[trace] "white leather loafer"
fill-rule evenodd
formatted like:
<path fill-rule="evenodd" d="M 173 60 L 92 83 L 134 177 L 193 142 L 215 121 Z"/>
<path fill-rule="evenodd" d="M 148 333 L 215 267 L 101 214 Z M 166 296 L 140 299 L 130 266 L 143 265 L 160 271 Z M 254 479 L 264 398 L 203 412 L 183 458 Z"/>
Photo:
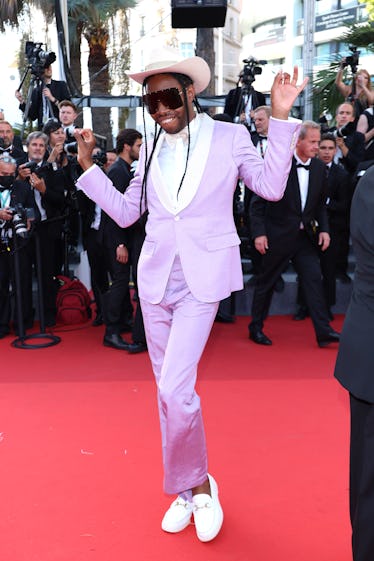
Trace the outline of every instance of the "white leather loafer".
<path fill-rule="evenodd" d="M 173 502 L 165 514 L 162 521 L 161 526 L 164 531 L 172 533 L 176 533 L 181 531 L 187 527 L 190 523 L 192 515 L 193 509 L 193 504 L 179 496 Z"/>
<path fill-rule="evenodd" d="M 193 510 L 196 532 L 198 539 L 203 542 L 211 541 L 216 537 L 220 530 L 223 522 L 223 511 L 218 498 L 218 487 L 216 482 L 212 476 L 208 474 L 211 492 L 211 496 L 207 494 L 198 494 L 193 496 Z"/>

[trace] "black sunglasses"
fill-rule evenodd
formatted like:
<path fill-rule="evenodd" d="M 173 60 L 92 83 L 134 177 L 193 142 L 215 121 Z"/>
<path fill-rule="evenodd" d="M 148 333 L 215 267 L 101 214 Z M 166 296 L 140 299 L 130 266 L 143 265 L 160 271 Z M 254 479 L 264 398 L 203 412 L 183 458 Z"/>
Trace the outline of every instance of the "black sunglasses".
<path fill-rule="evenodd" d="M 176 87 L 166 89 L 157 91 L 146 94 L 143 95 L 143 102 L 147 109 L 150 114 L 153 114 L 157 112 L 159 103 L 162 103 L 162 105 L 171 109 L 176 109 L 183 106 L 183 102 L 182 98 L 180 94 L 183 92 Z"/>

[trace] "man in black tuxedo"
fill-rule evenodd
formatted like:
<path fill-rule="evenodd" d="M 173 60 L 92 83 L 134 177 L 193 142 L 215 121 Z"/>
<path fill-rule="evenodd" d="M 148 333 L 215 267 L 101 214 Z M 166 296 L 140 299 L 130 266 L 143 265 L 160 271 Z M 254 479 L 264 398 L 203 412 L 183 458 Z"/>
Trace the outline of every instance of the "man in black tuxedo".
<path fill-rule="evenodd" d="M 20 147 L 19 145 L 15 145 L 15 137 L 13 129 L 10 123 L 4 120 L 0 120 L 0 154 L 7 154 L 16 160 L 17 164 L 24 162 L 26 159 L 26 155 L 22 147 L 22 143 Z"/>
<path fill-rule="evenodd" d="M 374 557 L 374 534 L 373 530 L 374 508 L 374 382 L 373 372 L 374 352 L 373 338 L 374 318 L 373 288 L 374 278 L 373 270 L 374 242 L 374 167 L 370 167 L 359 182 L 353 197 L 351 209 L 351 232 L 352 244 L 356 262 L 356 270 L 353 285 L 353 292 L 344 323 L 335 369 L 335 376 L 350 395 L 350 411 L 351 419 L 350 442 L 350 516 L 352 528 L 353 561 L 372 561 Z"/>
<path fill-rule="evenodd" d="M 328 176 L 327 207 L 331 240 L 330 245 L 327 251 L 321 254 L 321 263 L 327 302 L 329 306 L 334 306 L 336 299 L 336 270 L 338 257 L 341 252 L 341 248 L 346 242 L 346 231 L 349 230 L 349 218 L 351 199 L 351 176 L 342 166 L 335 163 L 334 158 L 336 150 L 336 137 L 330 133 L 326 133 L 321 136 L 318 158 L 326 164 Z"/>
<path fill-rule="evenodd" d="M 263 159 L 267 148 L 269 123 L 271 115 L 271 107 L 263 105 L 253 109 L 253 119 L 255 126 L 255 131 L 251 131 L 251 137 L 253 144 Z M 251 199 L 254 193 L 249 189 L 244 189 L 244 222 L 248 230 L 250 239 L 249 248 L 250 256 L 252 264 L 252 272 L 253 276 L 248 281 L 248 286 L 254 286 L 256 280 L 256 276 L 260 270 L 261 258 L 261 254 L 254 248 L 250 233 L 251 232 L 250 219 L 250 205 Z M 280 275 L 275 286 L 275 291 L 280 292 L 284 290 L 284 280 Z"/>
<path fill-rule="evenodd" d="M 319 346 L 323 347 L 339 340 L 339 335 L 330 326 L 323 290 L 318 252 L 318 246 L 323 252 L 329 246 L 330 240 L 327 214 L 325 205 L 327 188 L 326 166 L 315 158 L 320 140 L 320 126 L 312 121 L 306 121 L 301 128 L 284 196 L 279 202 L 269 202 L 254 196 L 251 203 L 251 229 L 256 249 L 262 254 L 261 270 L 255 286 L 252 305 L 252 320 L 249 325 L 249 336 L 256 344 L 271 345 L 272 341 L 262 331 L 264 321 L 268 314 L 276 280 L 291 260 L 299 276 L 310 312 Z"/>
<path fill-rule="evenodd" d="M 18 178 L 28 183 L 31 187 L 36 210 L 35 233 L 28 248 L 30 261 L 37 267 L 37 259 L 35 241 L 35 236 L 38 236 L 41 258 L 41 274 L 44 314 L 44 322 L 46 326 L 53 326 L 56 321 L 56 299 L 58 287 L 55 278 L 61 271 L 61 244 L 65 207 L 65 190 L 66 186 L 64 175 L 57 170 L 53 169 L 52 162 L 47 162 L 48 154 L 47 150 L 48 136 L 40 131 L 34 131 L 28 135 L 26 141 L 28 162 L 18 167 Z M 29 309 L 25 321 L 27 326 L 31 327 L 33 320 L 33 315 Z M 32 284 L 32 279 L 28 278 L 30 292 Z M 29 168 L 30 161 L 34 164 L 35 168 Z M 52 155 L 48 156 L 52 159 Z"/>
<path fill-rule="evenodd" d="M 59 103 L 63 100 L 70 100 L 71 96 L 67 85 L 65 81 L 52 80 L 52 65 L 45 68 L 37 86 L 33 90 L 31 96 L 31 101 L 27 117 L 30 121 L 38 120 L 38 129 L 41 130 L 46 122 L 51 118 L 59 119 Z M 23 113 L 26 108 L 26 103 L 20 91 L 16 90 L 15 95 L 20 103 L 19 108 Z"/>
<path fill-rule="evenodd" d="M 355 120 L 355 112 L 353 104 L 349 102 L 345 102 L 338 106 L 336 113 L 336 127 L 332 128 L 330 132 L 333 132 L 336 137 L 337 150 L 334 159 L 335 163 L 341 163 L 349 173 L 354 173 L 359 163 L 365 159 L 365 137 L 363 133 L 356 131 Z"/>
<path fill-rule="evenodd" d="M 328 305 L 330 320 L 332 317 L 331 308 L 336 302 L 336 265 L 341 245 L 345 243 L 345 233 L 349 226 L 349 213 L 351 197 L 351 185 L 350 176 L 346 170 L 341 165 L 334 162 L 334 158 L 336 151 L 336 138 L 334 134 L 330 133 L 326 133 L 321 136 L 321 141 L 319 147 L 318 158 L 326 164 L 328 179 L 326 204 L 328 216 L 330 232 L 330 244 L 326 251 L 320 251 L 320 259 L 326 300 Z M 300 320 L 304 319 L 308 316 L 308 311 L 303 294 L 299 290 L 299 307 L 293 319 Z"/>
<path fill-rule="evenodd" d="M 102 210 L 99 232 L 102 240 L 107 266 L 112 281 L 109 289 L 102 297 L 104 321 L 106 327 L 103 344 L 121 350 L 126 350 L 130 352 L 140 352 L 146 349 L 144 331 L 142 336 L 133 331 L 133 344 L 126 342 L 120 335 L 124 323 L 129 322 L 133 312 L 130 298 L 129 287 L 131 259 L 131 254 L 133 247 L 133 238 L 137 224 L 127 228 L 122 228 Z M 121 193 L 125 192 L 133 175 L 132 165 L 139 157 L 139 153 L 142 142 L 142 135 L 136 129 L 124 129 L 118 133 L 116 141 L 116 152 L 118 157 L 108 172 L 108 176 L 112 181 L 114 185 Z M 134 327 L 138 325 L 136 320 Z"/>

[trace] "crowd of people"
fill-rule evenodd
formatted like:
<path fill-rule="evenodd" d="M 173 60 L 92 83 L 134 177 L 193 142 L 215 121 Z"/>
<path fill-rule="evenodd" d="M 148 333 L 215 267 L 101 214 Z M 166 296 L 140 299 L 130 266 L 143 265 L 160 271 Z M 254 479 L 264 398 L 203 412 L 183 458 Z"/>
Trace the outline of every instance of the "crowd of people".
<path fill-rule="evenodd" d="M 374 123 L 373 110 L 374 96 L 369 73 L 364 69 L 358 70 L 351 85 L 343 83 L 342 76 L 344 66 L 343 60 L 336 77 L 336 86 L 346 99 L 337 107 L 334 126 L 328 128 L 312 121 L 304 121 L 295 148 L 290 172 L 284 197 L 279 202 L 268 202 L 245 188 L 244 197 L 242 226 L 249 239 L 249 254 L 252 264 L 251 271 L 252 275 L 248 282 L 254 289 L 249 327 L 249 338 L 256 343 L 269 346 L 273 343 L 264 333 L 263 328 L 271 303 L 273 292 L 282 290 L 284 286 L 282 275 L 291 262 L 296 271 L 299 286 L 294 320 L 302 320 L 310 316 L 313 323 L 317 342 L 320 347 L 339 341 L 339 334 L 332 329 L 330 322 L 333 318 L 332 309 L 336 302 L 336 280 L 343 283 L 350 283 L 348 256 L 350 249 L 350 229 L 349 225 L 351 201 L 361 172 L 373 163 L 374 149 Z M 240 107 L 240 122 L 246 125 L 259 154 L 264 157 L 269 140 L 268 128 L 271 115 L 271 106 L 257 104 L 258 94 L 240 101 L 240 86 L 228 96 L 226 106 L 229 119 L 236 121 L 232 107 Z M 226 317 L 227 323 L 234 318 Z"/>
<path fill-rule="evenodd" d="M 147 350 L 140 306 L 132 304 L 136 297 L 136 274 L 137 262 L 144 237 L 144 220 L 130 228 L 121 228 L 96 205 L 76 189 L 75 183 L 82 171 L 76 157 L 77 145 L 74 133 L 79 110 L 71 100 L 65 82 L 53 81 L 50 65 L 44 71 L 42 84 L 33 89 L 28 108 L 20 91 L 15 92 L 22 112 L 27 110 L 30 120 L 36 120 L 38 129 L 29 134 L 23 143 L 3 114 L 0 123 L 0 302 L 0 339 L 13 331 L 21 336 L 34 326 L 37 304 L 41 325 L 51 327 L 55 326 L 57 313 L 56 305 L 60 274 L 71 276 L 72 255 L 82 245 L 87 252 L 96 314 L 92 322 L 93 326 L 105 325 L 103 344 L 133 354 Z M 112 177 L 119 191 L 124 192 L 132 177 L 142 141 L 141 133 L 133 129 L 123 129 L 118 134 L 115 151 L 103 151 L 101 143 L 92 148 L 95 161 Z M 39 280 L 37 287 L 37 302 L 33 296 L 34 278 Z M 127 341 L 121 336 L 125 332 L 132 333 L 132 341 Z M 131 280 L 133 280 L 135 291 L 130 293 Z"/>
<path fill-rule="evenodd" d="M 209 84 L 210 72 L 207 63 L 199 57 L 173 62 L 161 57 L 144 70 L 129 75 L 143 87 L 143 103 L 155 123 L 155 134 L 142 151 L 143 135 L 135 129 L 122 129 L 117 136 L 115 153 L 103 154 L 92 131 L 74 127 L 79 112 L 61 82 L 53 82 L 50 67 L 45 69 L 43 85 L 35 89 L 28 103 L 16 92 L 22 110 L 38 121 L 38 130 L 30 133 L 23 145 L 2 113 L 0 127 L 0 339 L 9 334 L 13 322 L 15 331 L 34 326 L 32 287 L 33 269 L 40 269 L 43 321 L 47 327 L 56 325 L 57 278 L 67 265 L 69 244 L 81 239 L 87 252 L 96 309 L 93 326 L 105 325 L 103 345 L 134 354 L 148 349 L 157 385 L 166 493 L 178 495 L 160 522 L 164 532 L 181 532 L 194 519 L 198 539 L 203 542 L 215 539 L 224 521 L 216 481 L 208 471 L 206 443 L 199 397 L 195 389 L 198 364 L 215 319 L 220 317 L 220 302 L 244 286 L 234 212 L 239 178 L 247 188 L 243 206 L 244 223 L 251 241 L 254 286 L 249 338 L 256 344 L 269 346 L 273 343 L 263 330 L 274 290 L 282 288 L 282 274 L 291 262 L 297 271 L 299 284 L 297 319 L 311 318 L 319 348 L 339 341 L 340 335 L 330 325 L 336 294 L 336 278 L 348 283 L 349 215 L 359 175 L 373 163 L 374 117 L 370 74 L 360 69 L 350 87 L 343 83 L 340 69 L 335 83 L 345 98 L 336 111 L 334 127 L 322 133 L 320 124 L 313 121 L 296 122 L 288 119 L 291 107 L 307 82 L 297 85 L 297 68 L 292 76 L 282 71 L 276 75 L 271 94 L 271 106 L 253 89 L 241 99 L 240 86 L 229 94 L 226 105 L 227 113 L 212 119 L 202 112 L 195 96 Z M 373 543 L 366 513 L 372 511 L 371 501 L 362 500 L 362 488 L 372 485 L 374 468 L 365 448 L 371 439 L 362 437 L 361 424 L 371 422 L 372 403 L 365 401 L 366 374 L 352 383 L 353 353 L 349 330 L 361 326 L 363 309 L 355 298 L 335 374 L 352 393 L 351 408 L 357 441 L 352 448 L 351 515 L 357 561 L 367 561 L 373 555 Z M 366 182 L 356 205 L 363 215 L 371 208 L 370 181 Z M 362 250 L 361 297 L 367 287 L 365 270 L 368 249 Z M 355 240 L 371 239 L 371 229 L 357 228 Z M 137 301 L 135 313 L 128 285 L 132 274 Z M 132 331 L 132 342 L 125 341 L 121 333 Z M 20 291 L 12 306 L 11 291 Z M 363 465 L 372 470 L 362 478 Z M 20 268 L 16 279 L 15 260 Z"/>
<path fill-rule="evenodd" d="M 337 109 L 334 127 L 322 133 L 316 123 L 304 122 L 296 147 L 284 199 L 276 203 L 266 202 L 246 188 L 244 193 L 242 224 L 250 241 L 249 248 L 253 274 L 248 283 L 254 287 L 249 337 L 257 344 L 271 345 L 272 341 L 263 333 L 263 326 L 270 307 L 273 291 L 281 291 L 284 286 L 282 274 L 291 262 L 297 271 L 299 286 L 294 319 L 301 320 L 310 316 L 313 322 L 318 343 L 321 347 L 340 338 L 328 323 L 333 319 L 332 309 L 336 301 L 336 279 L 347 284 L 351 281 L 348 270 L 350 204 L 357 179 L 357 169 L 368 166 L 374 154 L 374 122 L 373 109 L 374 93 L 371 88 L 370 76 L 366 70 L 359 70 L 350 86 L 342 81 L 343 62 L 336 77 L 336 86 L 346 99 Z M 139 224 L 128 228 L 121 228 L 104 212 L 97 208 L 80 192 L 76 192 L 75 183 L 81 171 L 76 160 L 76 140 L 74 134 L 78 110 L 70 98 L 66 83 L 52 79 L 52 66 L 44 69 L 41 85 L 33 90 L 28 109 L 30 118 L 37 120 L 39 132 L 30 133 L 23 146 L 20 138 L 14 135 L 11 124 L 3 118 L 0 122 L 0 155 L 14 160 L 3 162 L 15 166 L 15 188 L 19 183 L 31 187 L 36 219 L 28 221 L 30 242 L 23 240 L 18 252 L 22 266 L 22 307 L 25 329 L 32 327 L 35 314 L 32 301 L 32 270 L 36 265 L 35 238 L 40 239 L 43 284 L 42 291 L 45 326 L 54 326 L 56 317 L 56 276 L 68 270 L 69 257 L 81 240 L 87 252 L 96 311 L 93 325 L 106 324 L 103 345 L 131 352 L 139 352 L 147 349 L 140 309 L 135 313 L 128 288 L 130 277 L 136 282 L 136 266 L 144 236 L 145 216 Z M 216 119 L 239 123 L 246 126 L 258 153 L 264 157 L 269 141 L 268 132 L 272 108 L 265 104 L 265 96 L 251 87 L 248 94 L 239 77 L 238 86 L 227 95 L 224 113 L 215 115 Z M 116 150 L 103 154 L 99 146 L 93 149 L 106 159 L 101 164 L 119 191 L 123 192 L 131 180 L 142 142 L 142 134 L 132 129 L 125 129 L 118 134 Z M 11 306 L 10 295 L 12 263 L 11 214 L 4 210 L 6 190 L 2 188 L 2 203 L 0 212 L 6 227 L 2 227 L 2 248 L 9 267 L 0 293 L 7 304 L 3 309 L 14 309 L 15 328 L 17 323 L 16 305 Z M 9 310 L 0 324 L 0 338 L 10 333 L 11 319 Z M 219 307 L 216 320 L 232 322 L 235 318 Z M 20 91 L 15 91 L 21 112 L 25 110 L 26 104 Z M 133 340 L 130 344 L 121 334 L 134 328 Z M 287 251 L 279 252 L 279 246 L 287 247 Z M 291 233 L 290 225 L 294 219 L 294 229 Z"/>

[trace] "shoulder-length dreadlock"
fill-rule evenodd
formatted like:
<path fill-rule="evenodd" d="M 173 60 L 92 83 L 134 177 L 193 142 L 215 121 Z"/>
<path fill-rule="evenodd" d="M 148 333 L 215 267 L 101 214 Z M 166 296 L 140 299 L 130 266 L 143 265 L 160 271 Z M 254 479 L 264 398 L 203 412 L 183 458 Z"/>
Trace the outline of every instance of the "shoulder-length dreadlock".
<path fill-rule="evenodd" d="M 144 174 L 142 183 L 140 203 L 140 214 L 142 214 L 143 200 L 145 209 L 147 206 L 147 179 L 154 152 L 162 130 L 155 121 L 155 126 L 153 143 L 151 152 L 148 156 L 148 148 L 145 119 L 145 107 L 144 102 L 142 107 L 145 142 L 145 161 Z M 181 86 L 184 104 L 186 111 L 188 134 L 188 142 L 186 162 L 184 171 L 178 188 L 177 197 L 178 197 L 180 191 L 186 174 L 190 152 L 190 115 L 186 89 L 194 83 L 188 75 L 177 73 L 168 73 L 176 79 Z M 193 102 L 198 113 L 202 112 L 201 106 L 196 98 L 194 98 Z M 151 76 L 150 76 L 144 80 L 142 88 L 145 95 L 147 83 Z"/>

